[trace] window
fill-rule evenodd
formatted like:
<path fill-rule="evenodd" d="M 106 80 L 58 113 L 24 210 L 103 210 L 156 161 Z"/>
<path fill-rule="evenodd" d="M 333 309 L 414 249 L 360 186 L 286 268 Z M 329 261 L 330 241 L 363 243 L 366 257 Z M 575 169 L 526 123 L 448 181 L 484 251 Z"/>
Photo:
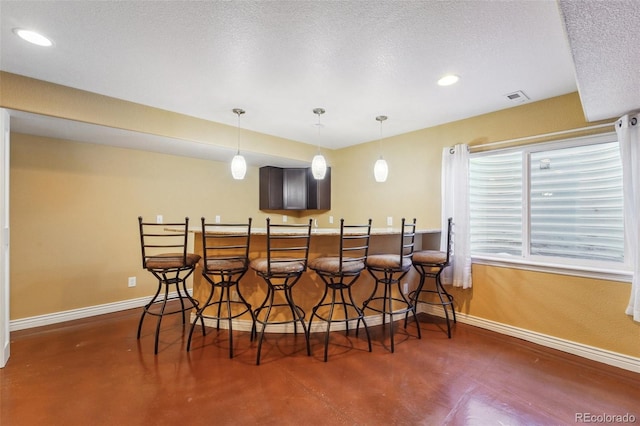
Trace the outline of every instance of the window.
<path fill-rule="evenodd" d="M 624 235 L 622 173 L 618 142 L 614 133 L 481 153 L 472 154 L 470 161 L 470 196 L 471 250 L 474 257 L 487 257 L 533 263 L 595 269 L 599 268 L 624 269 Z"/>

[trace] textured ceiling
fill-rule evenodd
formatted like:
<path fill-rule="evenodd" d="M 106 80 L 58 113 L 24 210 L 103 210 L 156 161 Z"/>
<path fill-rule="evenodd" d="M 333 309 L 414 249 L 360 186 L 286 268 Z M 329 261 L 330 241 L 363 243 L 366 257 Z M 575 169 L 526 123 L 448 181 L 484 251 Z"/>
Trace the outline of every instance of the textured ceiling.
<path fill-rule="evenodd" d="M 338 148 L 378 139 L 381 131 L 374 117 L 388 114 L 382 134 L 387 137 L 515 106 L 505 95 L 522 90 L 533 102 L 579 90 L 589 120 L 607 119 L 639 107 L 638 3 L 634 0 L 619 1 L 561 0 L 559 4 L 551 0 L 480 1 L 164 1 L 0 1 L 0 69 L 9 72 L 235 126 L 238 118 L 230 111 L 237 106 L 248 111 L 242 118 L 242 128 L 330 148 Z M 12 129 L 26 133 L 47 132 L 74 140 L 83 140 L 90 129 L 81 126 L 76 133 L 74 122 L 43 121 L 31 114 L 12 115 Z M 47 49 L 27 44 L 11 32 L 17 27 L 38 30 L 53 40 L 55 46 Z M 182 141 L 177 144 L 158 138 L 154 149 L 171 152 L 176 149 L 185 155 L 202 156 L 203 146 Z M 446 72 L 461 75 L 459 84 L 440 88 L 435 81 Z M 323 128 L 318 138 L 314 107 L 324 107 Z M 229 159 L 232 151 L 221 149 L 207 158 Z"/>
<path fill-rule="evenodd" d="M 381 114 L 390 116 L 383 126 L 386 137 L 514 106 L 504 95 L 521 90 L 533 101 L 576 91 L 573 65 L 557 4 L 553 1 L 248 1 L 160 2 L 106 1 L 4 1 L 0 2 L 1 25 L 0 66 L 2 70 L 231 125 L 238 123 L 231 109 L 238 106 L 248 111 L 241 120 L 244 128 L 313 144 L 318 143 L 314 106 L 326 108 L 319 144 L 333 149 L 377 139 L 381 131 L 375 117 Z M 17 27 L 39 30 L 54 41 L 54 47 L 49 49 L 28 45 L 11 32 Z M 440 88 L 435 81 L 446 72 L 461 75 L 458 85 Z"/>
<path fill-rule="evenodd" d="M 593 121 L 616 117 L 640 108 L 640 2 L 636 0 L 596 1 L 572 0 L 561 0 L 559 4 L 566 23 L 566 30 L 573 54 L 580 96 L 587 119 Z"/>

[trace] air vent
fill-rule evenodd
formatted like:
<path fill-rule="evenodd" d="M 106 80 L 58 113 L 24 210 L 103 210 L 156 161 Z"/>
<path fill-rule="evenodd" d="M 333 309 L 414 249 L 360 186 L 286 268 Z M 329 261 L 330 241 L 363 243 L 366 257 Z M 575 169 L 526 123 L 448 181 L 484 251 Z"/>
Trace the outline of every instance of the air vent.
<path fill-rule="evenodd" d="M 508 99 L 508 100 L 514 103 L 523 103 L 529 100 L 529 98 L 521 91 L 515 91 L 517 92 L 510 93 L 504 96 Z"/>

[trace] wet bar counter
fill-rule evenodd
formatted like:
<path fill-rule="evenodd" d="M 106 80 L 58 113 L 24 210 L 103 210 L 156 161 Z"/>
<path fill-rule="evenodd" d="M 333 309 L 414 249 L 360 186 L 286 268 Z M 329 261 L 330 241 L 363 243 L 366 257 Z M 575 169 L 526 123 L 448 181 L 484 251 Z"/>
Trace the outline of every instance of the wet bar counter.
<path fill-rule="evenodd" d="M 324 289 L 324 283 L 314 272 L 308 268 L 293 289 L 293 296 L 296 302 L 305 312 L 307 321 L 313 307 L 321 299 Z M 310 242 L 309 259 L 324 256 L 337 255 L 339 248 L 340 228 L 313 228 Z M 370 242 L 369 254 L 373 254 L 397 252 L 399 247 L 400 228 L 372 228 Z M 240 291 L 254 309 L 261 304 L 266 294 L 267 284 L 250 268 L 239 283 Z M 251 228 L 250 255 L 250 260 L 261 257 L 266 257 L 266 228 Z M 422 229 L 416 231 L 416 241 L 415 250 L 439 248 L 440 229 Z M 374 281 L 365 269 L 353 287 L 354 298 L 359 305 L 369 296 L 373 289 Z M 210 286 L 202 276 L 199 266 L 193 276 L 193 293 L 195 298 L 200 301 L 206 301 L 210 291 Z M 194 251 L 202 256 L 202 229 L 190 229 L 194 236 Z M 418 276 L 413 267 L 402 281 L 409 283 L 409 291 L 414 290 L 418 282 Z M 251 326 L 249 319 L 242 319 L 234 322 L 234 329 L 249 331 Z M 268 332 L 288 332 L 294 330 L 283 326 L 282 328 L 274 327 L 269 327 Z M 367 321 L 371 325 L 375 325 L 378 321 Z M 225 233 L 216 230 L 216 234 L 224 235 Z M 232 232 L 227 229 L 226 233 Z"/>

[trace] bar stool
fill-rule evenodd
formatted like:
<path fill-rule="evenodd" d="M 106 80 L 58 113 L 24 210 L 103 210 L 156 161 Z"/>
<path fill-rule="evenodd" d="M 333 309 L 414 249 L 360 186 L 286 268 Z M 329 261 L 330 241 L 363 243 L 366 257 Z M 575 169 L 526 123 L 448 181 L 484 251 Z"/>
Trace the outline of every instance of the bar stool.
<path fill-rule="evenodd" d="M 353 298 L 351 288 L 364 269 L 368 253 L 371 226 L 372 222 L 370 218 L 367 224 L 361 225 L 354 224 L 344 225 L 344 219 L 340 219 L 340 239 L 338 256 L 313 258 L 309 264 L 309 268 L 315 271 L 325 284 L 324 294 L 312 311 L 309 322 L 310 331 L 314 317 L 327 323 L 324 342 L 324 361 L 327 362 L 330 330 L 331 324 L 335 322 L 344 322 L 347 336 L 349 333 L 349 322 L 356 319 L 356 337 L 358 333 L 360 321 L 363 322 L 368 342 L 369 353 L 372 351 L 370 336 L 363 312 L 356 304 Z M 343 315 L 334 319 L 336 304 L 342 307 Z M 330 301 L 326 300 L 331 289 Z M 336 294 L 340 295 L 339 301 Z"/>
<path fill-rule="evenodd" d="M 405 218 L 402 218 L 399 249 L 397 253 L 369 255 L 366 262 L 367 269 L 376 282 L 371 296 L 363 302 L 363 311 L 369 309 L 382 314 L 383 326 L 385 325 L 387 314 L 389 318 L 391 353 L 395 350 L 394 341 L 394 315 L 413 313 L 418 328 L 418 338 L 421 338 L 420 328 L 416 313 L 415 305 L 402 293 L 401 281 L 410 269 L 412 264 L 411 260 L 414 248 L 416 221 L 415 217 L 410 224 L 405 223 Z M 383 296 L 376 296 L 378 288 L 381 284 L 384 288 Z M 393 292 L 393 286 L 397 286 L 397 292 Z"/>
<path fill-rule="evenodd" d="M 250 262 L 250 266 L 267 284 L 267 293 L 263 302 L 254 312 L 255 321 L 262 326 L 259 335 L 256 365 L 260 365 L 261 350 L 267 325 L 280 324 L 293 324 L 295 334 L 297 334 L 297 323 L 302 326 L 305 337 L 308 355 L 311 355 L 308 330 L 304 321 L 305 313 L 293 300 L 292 289 L 307 268 L 312 219 L 306 224 L 272 224 L 269 217 L 266 221 L 267 229 L 267 257 L 255 259 Z M 272 308 L 285 307 L 284 311 L 290 311 L 291 315 L 277 320 Z M 281 303 L 276 303 L 275 296 L 279 291 L 284 297 L 285 301 Z M 277 313 L 281 315 L 283 310 L 279 309 Z"/>
<path fill-rule="evenodd" d="M 205 303 L 200 305 L 190 329 L 186 351 L 190 351 L 193 332 L 199 318 L 204 324 L 204 318 L 216 320 L 216 329 L 220 330 L 220 320 L 226 320 L 229 337 L 229 358 L 233 358 L 233 320 L 247 314 L 251 317 L 251 340 L 253 340 L 255 329 L 255 321 L 251 306 L 242 295 L 238 283 L 248 270 L 250 238 L 252 218 L 249 218 L 247 223 L 206 223 L 205 218 L 201 217 L 203 258 L 199 261 L 203 276 L 210 285 L 210 293 Z M 215 289 L 219 289 L 218 299 L 214 299 Z M 204 325 L 201 329 L 206 336 Z"/>
<path fill-rule="evenodd" d="M 158 289 L 149 303 L 144 306 L 137 330 L 137 339 L 140 339 L 141 331 L 144 319 L 147 314 L 158 317 L 155 335 L 154 353 L 158 354 L 158 342 L 162 318 L 166 315 L 182 313 L 183 328 L 186 323 L 185 312 L 198 307 L 198 302 L 192 298 L 186 287 L 186 280 L 193 272 L 200 258 L 197 254 L 187 252 L 188 224 L 190 219 L 186 217 L 184 222 L 168 223 L 160 223 L 144 222 L 142 216 L 138 217 L 142 255 L 142 266 L 156 277 L 158 281 Z M 167 311 L 167 302 L 178 299 L 181 307 Z M 175 285 L 176 294 L 169 296 L 169 287 Z M 163 288 L 164 292 L 160 295 Z"/>
<path fill-rule="evenodd" d="M 456 316 L 453 296 L 446 291 L 443 286 L 441 280 L 441 273 L 450 263 L 450 256 L 452 249 L 452 218 L 448 218 L 446 251 L 426 250 L 418 251 L 413 254 L 413 267 L 417 270 L 420 275 L 420 281 L 416 290 L 410 294 L 410 298 L 413 300 L 414 304 L 421 303 L 432 305 L 439 305 L 443 308 L 447 324 L 447 332 L 448 338 L 451 338 L 451 328 L 450 319 L 447 307 L 450 308 L 454 323 L 456 323 Z M 426 293 L 437 294 L 439 300 L 433 301 L 428 301 L 420 300 L 421 293 Z M 435 289 L 424 289 L 424 284 L 427 277 L 435 279 Z"/>

